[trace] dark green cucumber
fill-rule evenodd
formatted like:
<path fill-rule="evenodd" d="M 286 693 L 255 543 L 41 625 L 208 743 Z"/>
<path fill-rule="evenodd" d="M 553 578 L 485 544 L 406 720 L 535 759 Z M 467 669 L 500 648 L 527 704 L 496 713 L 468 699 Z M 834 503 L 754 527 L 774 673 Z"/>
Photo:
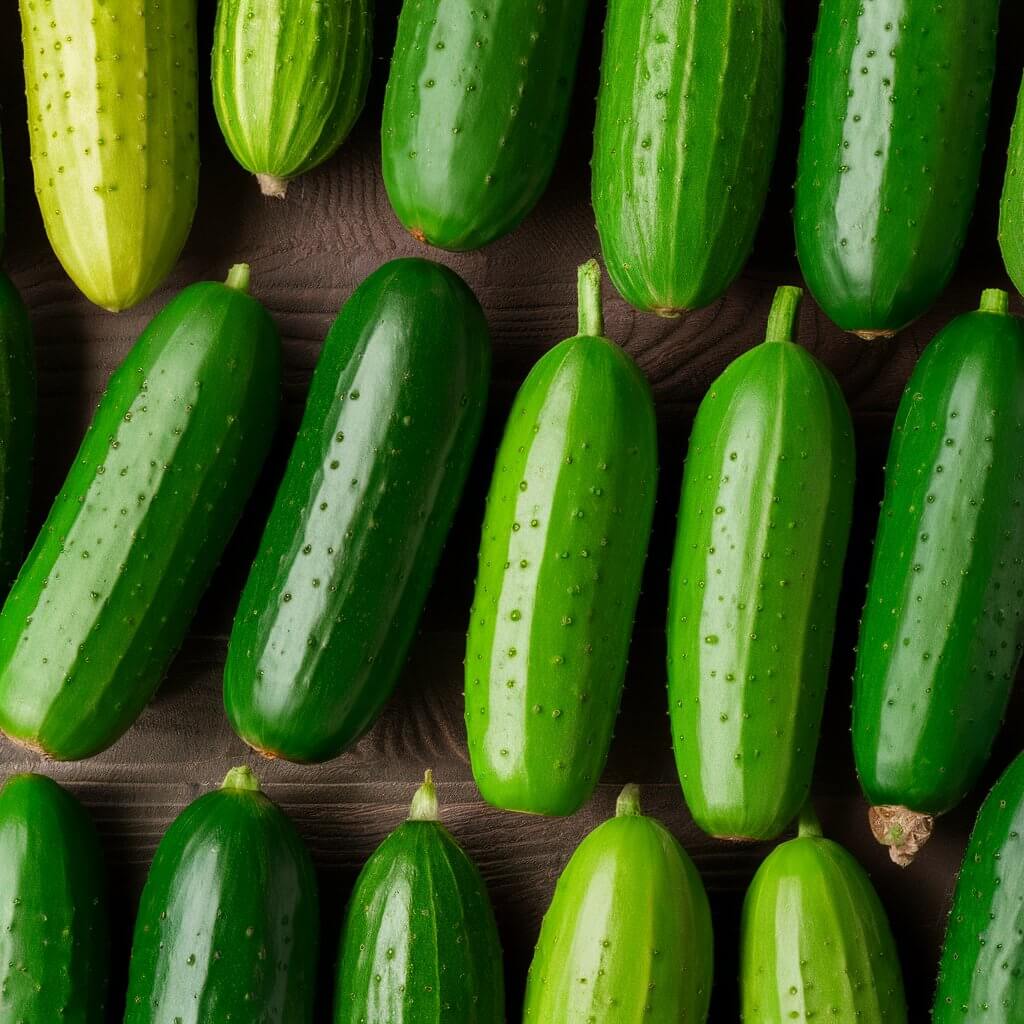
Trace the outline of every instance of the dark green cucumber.
<path fill-rule="evenodd" d="M 801 814 L 798 837 L 778 846 L 762 863 L 752 881 L 744 903 L 741 930 L 741 1020 L 747 1024 L 789 1024 L 793 1021 L 841 1021 L 862 1024 L 906 1024 L 907 1014 L 901 968 L 886 912 L 866 873 L 850 853 L 837 843 L 825 838 L 810 808 Z"/>
<path fill-rule="evenodd" d="M 15 741 L 57 759 L 81 759 L 106 748 L 128 728 L 152 696 L 185 631 L 262 465 L 274 429 L 279 391 L 279 345 L 275 326 L 262 306 L 246 294 L 248 267 L 234 267 L 226 284 L 200 283 L 185 289 L 150 323 L 112 378 L 62 488 L 0 614 L 0 728 Z"/>
<path fill-rule="evenodd" d="M 538 361 L 517 395 L 497 457 L 485 513 L 465 664 L 465 714 L 473 773 L 485 800 L 502 808 L 548 814 L 571 814 L 587 799 L 603 770 L 618 709 L 654 506 L 657 475 L 657 444 L 654 408 L 646 380 L 629 356 L 602 335 L 599 268 L 593 260 L 579 269 L 579 335 L 560 343 Z"/>
<path fill-rule="evenodd" d="M 791 822 L 805 802 L 811 780 L 826 689 L 842 570 L 851 519 L 855 465 L 852 420 L 838 385 L 829 370 L 792 340 L 800 289 L 779 288 L 770 316 L 765 341 L 736 359 L 712 385 L 697 413 L 687 455 L 671 577 L 668 622 L 669 699 L 676 761 L 687 802 L 696 823 L 714 836 L 772 839 Z"/>
<path fill-rule="evenodd" d="M 1009 146 L 1005 176 L 1001 200 L 999 227 L 999 241 L 1006 269 L 1018 291 L 1024 293 L 1024 81 L 1022 81 Z"/>
<path fill-rule="evenodd" d="M 699 1023 L 706 1020 L 712 983 L 713 945 L 710 910 L 704 887 L 693 863 L 674 837 L 657 821 L 640 813 L 637 786 L 627 786 L 619 797 L 615 817 L 593 830 L 576 849 L 561 875 L 544 919 L 528 977 L 523 1024 L 616 1024 L 639 1021 L 649 1024 Z"/>
<path fill-rule="evenodd" d="M 247 766 L 230 770 L 221 788 L 196 799 L 177 817 L 159 844 L 142 894 L 133 938 L 124 1024 L 205 1024 L 217 1022 L 268 1024 L 312 1024 L 318 939 L 318 905 L 315 874 L 309 853 L 288 817 L 260 791 L 259 783 Z"/>
<path fill-rule="evenodd" d="M 525 3 L 520 0 L 485 0 L 471 5 L 462 0 L 404 0 L 384 103 L 382 130 L 382 168 L 387 194 L 401 223 L 418 239 L 449 250 L 476 249 L 513 230 L 532 208 L 546 186 L 558 154 L 567 118 L 587 0 L 552 0 Z"/>
<path fill-rule="evenodd" d="M 765 200 L 778 136 L 783 96 L 784 37 L 781 0 L 706 3 L 699 0 L 610 0 L 606 22 L 594 146 L 592 197 L 606 268 L 617 289 L 635 307 L 668 316 L 710 304 L 724 293 L 749 256 Z M 643 55 L 643 74 L 638 71 L 638 55 Z"/>
<path fill-rule="evenodd" d="M 502 954 L 494 916 L 483 879 L 473 863 L 439 821 L 435 790 L 430 771 L 412 802 L 409 818 L 385 839 L 364 866 L 354 886 L 342 933 L 336 981 L 334 1024 L 501 1024 L 505 1021 Z"/>
<path fill-rule="evenodd" d="M 225 673 L 225 704 L 237 733 L 259 752 L 296 761 L 321 761 L 339 754 L 370 726 L 395 687 L 472 459 L 487 398 L 490 352 L 486 320 L 472 292 L 455 273 L 429 261 L 405 258 L 383 265 L 356 290 L 329 331 L 312 383 L 302 424 L 234 623 Z"/>
<path fill-rule="evenodd" d="M 1003 774 L 982 805 L 962 862 L 947 928 L 933 1010 L 933 1024 L 983 1020 L 988 1024 L 1019 1024 L 1024 1003 L 1024 945 L 1022 941 L 1021 903 L 1024 890 L 1024 755 L 1019 756 Z"/>
<path fill-rule="evenodd" d="M 954 808 L 976 782 L 999 728 L 1024 645 L 1024 426 L 1024 320 L 1007 314 L 1008 296 L 1000 290 L 987 290 L 978 311 L 961 316 L 944 328 L 924 351 L 905 390 L 896 418 L 886 469 L 885 488 L 861 628 L 854 682 L 853 745 L 862 789 L 872 805 L 872 829 L 897 863 L 906 865 L 930 833 L 932 817 Z"/>
<path fill-rule="evenodd" d="M 815 38 L 799 156 L 794 217 L 799 261 L 808 287 L 824 311 L 838 326 L 867 338 L 892 335 L 927 310 L 946 285 L 956 267 L 974 205 L 985 138 L 994 69 L 999 0 L 823 0 Z"/>
<path fill-rule="evenodd" d="M 52 780 L 34 773 L 10 777 L 0 795 L 0 1019 L 11 1024 L 105 1024 L 109 960 L 105 875 L 99 841 L 94 825 L 78 801 Z"/>

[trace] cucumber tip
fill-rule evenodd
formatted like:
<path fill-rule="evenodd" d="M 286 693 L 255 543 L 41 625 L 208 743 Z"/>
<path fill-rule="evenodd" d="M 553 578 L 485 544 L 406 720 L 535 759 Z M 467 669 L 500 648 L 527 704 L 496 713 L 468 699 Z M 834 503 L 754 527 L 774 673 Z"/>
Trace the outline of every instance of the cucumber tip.
<path fill-rule="evenodd" d="M 899 805 L 880 805 L 869 808 L 869 824 L 876 841 L 889 848 L 890 859 L 899 866 L 905 868 L 911 864 L 922 847 L 928 842 L 934 827 L 934 816 L 914 811 Z"/>
<path fill-rule="evenodd" d="M 285 199 L 288 188 L 288 180 L 275 175 L 263 173 L 256 174 L 256 176 L 262 195 L 272 198 Z"/>
<path fill-rule="evenodd" d="M 866 341 L 886 340 L 895 336 L 897 331 L 889 329 L 883 330 L 854 330 L 850 333 Z"/>
<path fill-rule="evenodd" d="M 409 233 L 412 237 L 422 244 L 427 244 L 428 241 L 424 231 L 420 228 L 410 228 Z"/>

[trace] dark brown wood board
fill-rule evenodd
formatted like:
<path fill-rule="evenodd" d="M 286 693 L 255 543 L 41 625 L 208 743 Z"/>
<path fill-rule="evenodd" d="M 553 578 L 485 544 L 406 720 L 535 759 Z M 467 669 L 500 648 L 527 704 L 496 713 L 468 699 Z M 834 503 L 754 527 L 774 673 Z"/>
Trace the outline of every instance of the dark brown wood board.
<path fill-rule="evenodd" d="M 220 677 L 232 614 L 298 420 L 308 380 L 327 326 L 355 285 L 384 260 L 426 251 L 404 233 L 389 207 L 380 177 L 378 148 L 380 109 L 398 2 L 381 0 L 377 14 L 374 74 L 368 104 L 350 141 L 325 166 L 293 185 L 286 201 L 266 200 L 226 150 L 215 122 L 204 65 L 200 203 L 190 241 L 170 280 L 144 305 L 116 316 L 91 306 L 73 287 L 49 250 L 34 197 L 27 151 L 17 5 L 11 0 L 0 8 L 0 99 L 7 174 L 8 236 L 4 263 L 31 307 L 41 387 L 33 525 L 39 525 L 73 457 L 106 380 L 149 318 L 183 285 L 199 278 L 221 278 L 234 261 L 251 263 L 254 292 L 272 312 L 284 336 L 284 423 L 258 489 L 165 684 L 135 727 L 107 753 L 76 765 L 49 765 L 2 741 L 2 771 L 44 770 L 70 786 L 89 806 L 100 826 L 110 866 L 115 916 L 113 1019 L 119 1019 L 134 907 L 154 847 L 173 816 L 238 762 L 253 762 L 269 793 L 295 818 L 318 863 L 324 915 L 322 1019 L 326 1019 L 339 918 L 356 871 L 375 846 L 400 820 L 425 767 L 435 768 L 447 824 L 480 865 L 491 888 L 506 949 L 510 1022 L 518 1019 L 522 989 L 537 929 L 559 871 L 582 836 L 611 812 L 618 789 L 629 780 L 643 784 L 645 807 L 668 825 L 693 856 L 709 888 L 718 950 L 712 1021 L 736 1019 L 737 926 L 743 892 L 770 844 L 730 844 L 709 840 L 690 821 L 676 780 L 666 718 L 663 628 L 667 577 L 682 462 L 692 415 L 707 386 L 732 358 L 760 340 L 774 286 L 799 280 L 790 217 L 796 146 L 816 3 L 790 0 L 787 107 L 772 193 L 750 266 L 724 300 L 674 322 L 635 313 L 605 285 L 607 332 L 635 357 L 654 387 L 658 405 L 662 471 L 658 510 L 617 736 L 602 783 L 584 811 L 565 821 L 504 814 L 481 803 L 469 770 L 462 725 L 462 655 L 484 493 L 505 413 L 528 368 L 551 344 L 574 332 L 576 265 L 599 252 L 588 198 L 590 142 L 604 4 L 592 3 L 569 131 L 553 181 L 537 209 L 517 232 L 478 253 L 428 253 L 464 274 L 486 308 L 494 337 L 494 381 L 488 418 L 472 477 L 398 692 L 371 733 L 340 759 L 318 768 L 258 761 L 231 732 L 221 708 Z M 801 313 L 799 340 L 836 372 L 854 412 L 859 454 L 857 501 L 815 790 L 826 831 L 855 851 L 882 893 L 901 949 L 913 1021 L 926 1020 L 950 892 L 970 826 L 984 789 L 1018 750 L 1023 697 L 1015 700 L 983 786 L 938 826 L 936 836 L 906 873 L 894 867 L 868 833 L 848 738 L 852 658 L 892 416 L 914 360 L 936 329 L 957 313 L 975 307 L 982 287 L 1008 284 L 994 238 L 1007 135 L 1020 76 L 1024 9 L 1006 2 L 987 156 L 977 210 L 959 273 L 934 310 L 890 343 L 867 343 L 839 332 L 809 300 Z M 214 9 L 212 0 L 200 0 L 201 47 L 208 53 Z"/>

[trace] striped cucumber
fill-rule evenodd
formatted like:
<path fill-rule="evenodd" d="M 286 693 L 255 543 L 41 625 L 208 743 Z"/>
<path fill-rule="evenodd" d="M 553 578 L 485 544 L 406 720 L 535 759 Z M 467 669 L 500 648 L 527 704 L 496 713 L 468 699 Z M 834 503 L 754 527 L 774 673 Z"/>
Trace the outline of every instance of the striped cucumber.
<path fill-rule="evenodd" d="M 892 335 L 926 311 L 947 284 L 957 264 L 974 204 L 985 140 L 994 67 L 999 0 L 823 0 L 815 38 L 799 156 L 794 217 L 799 261 L 809 288 L 824 311 L 838 326 L 867 338 Z"/>
<path fill-rule="evenodd" d="M 0 1019 L 11 1024 L 53 1022 L 64 1024 L 105 1024 L 109 961 L 105 874 L 99 840 L 93 823 L 78 801 L 51 779 L 33 773 L 9 777 L 0 794 L 0 970 Z"/>
<path fill-rule="evenodd" d="M 439 821 L 436 793 L 430 770 L 414 797 L 408 820 L 391 833 L 368 860 L 355 883 L 342 933 L 335 994 L 334 1024 L 378 1024 L 405 1022 L 420 1024 L 501 1024 L 505 1021 L 502 952 L 490 900 L 478 869 Z"/>
<path fill-rule="evenodd" d="M 85 758 L 111 745 L 132 723 L 153 694 L 186 628 L 256 479 L 273 434 L 279 391 L 279 347 L 276 328 L 263 307 L 246 293 L 248 267 L 233 267 L 226 284 L 204 282 L 185 289 L 152 320 L 112 378 L 55 503 L 0 613 L 0 727 L 12 740 L 60 760 Z"/>
<path fill-rule="evenodd" d="M 749 1024 L 787 1024 L 794 1020 L 856 1021 L 860 1024 L 905 1024 L 907 1016 L 901 969 L 886 913 L 865 871 L 845 848 L 826 838 L 809 807 L 801 814 L 798 837 L 780 845 L 764 860 L 753 879 L 744 902 L 741 929 L 741 1020 Z"/>
<path fill-rule="evenodd" d="M 450 250 L 476 249 L 513 230 L 534 206 L 546 186 L 558 154 L 567 119 L 587 0 L 549 0 L 525 3 L 520 0 L 485 0 L 471 5 L 462 0 L 404 0 L 384 103 L 382 130 L 382 170 L 388 197 L 400 221 L 417 239 Z"/>
<path fill-rule="evenodd" d="M 656 423 L 649 386 L 632 360 L 602 333 L 599 268 L 593 260 L 579 269 L 579 334 L 559 344 L 537 362 L 516 397 L 497 456 L 483 526 L 475 594 L 470 616 L 465 665 L 465 712 L 472 769 L 484 799 L 506 809 L 558 815 L 572 814 L 587 799 L 603 769 L 619 704 L 633 620 L 653 514 L 657 474 Z"/>
<path fill-rule="evenodd" d="M 637 787 L 629 785 L 619 795 L 615 816 L 585 837 L 562 872 L 544 920 L 528 977 L 523 1024 L 615 1024 L 642 1020 L 647 1024 L 673 1024 L 706 1021 L 712 981 L 713 957 L 712 925 L 708 900 L 698 872 L 680 844 L 659 822 L 641 814 Z"/>
<path fill-rule="evenodd" d="M 686 799 L 695 821 L 707 832 L 720 837 L 768 839 L 777 836 L 799 812 L 809 790 L 823 708 L 842 571 L 851 518 L 855 465 L 852 422 L 840 389 L 829 370 L 792 340 L 800 289 L 779 288 L 769 318 L 766 340 L 732 362 L 712 386 L 698 409 L 687 456 L 670 584 L 668 624 L 669 701 L 676 761 Z"/>
<path fill-rule="evenodd" d="M 329 158 L 347 137 L 364 104 L 369 79 L 372 23 L 369 0 L 218 0 L 212 60 L 213 105 L 222 131 L 235 160 L 256 176 L 264 195 L 284 198 L 289 180 L 310 170 Z"/>
<path fill-rule="evenodd" d="M 312 1024 L 319 919 L 315 873 L 310 856 L 289 818 L 261 792 L 258 781 L 246 766 L 229 771 L 222 786 L 192 802 L 175 820 L 159 844 L 140 900 L 132 947 L 124 1024 L 206 1024 L 213 1021 Z"/>
<path fill-rule="evenodd" d="M 605 30 L 593 158 L 592 197 L 605 263 L 615 287 L 634 307 L 667 316 L 710 304 L 724 293 L 747 260 L 765 201 L 779 131 L 783 94 L 784 38 L 781 0 L 748 0 L 710 4 L 695 0 L 610 0 Z"/>
<path fill-rule="evenodd" d="M 92 302 L 111 310 L 123 310 L 145 299 L 170 272 L 187 238 L 196 204 L 199 162 L 197 106 L 196 0 L 143 0 L 130 6 L 105 0 L 20 0 L 31 152 L 37 198 L 52 248 L 72 280 Z"/>
<path fill-rule="evenodd" d="M 1019 293 L 1024 291 L 1024 81 L 1022 81 L 1009 146 L 1005 176 L 1001 200 L 999 227 L 999 241 L 1006 269 Z"/>
<path fill-rule="evenodd" d="M 403 259 L 386 263 L 358 287 L 329 332 L 313 379 L 302 424 L 236 616 L 225 671 L 225 703 L 238 735 L 262 753 L 297 761 L 321 761 L 338 755 L 371 725 L 393 689 L 401 669 L 469 469 L 486 404 L 490 362 L 489 336 L 484 315 L 473 293 L 455 273 L 427 260 Z"/>
<path fill-rule="evenodd" d="M 872 805 L 871 827 L 897 864 L 906 865 L 931 831 L 932 817 L 952 809 L 977 781 L 1000 725 L 1024 645 L 1024 517 L 1024 320 L 1008 314 L 1008 294 L 992 289 L 983 293 L 980 310 L 956 318 L 924 349 L 898 409 L 887 462 L 885 488 L 861 628 L 854 682 L 853 745 L 862 789 Z"/>

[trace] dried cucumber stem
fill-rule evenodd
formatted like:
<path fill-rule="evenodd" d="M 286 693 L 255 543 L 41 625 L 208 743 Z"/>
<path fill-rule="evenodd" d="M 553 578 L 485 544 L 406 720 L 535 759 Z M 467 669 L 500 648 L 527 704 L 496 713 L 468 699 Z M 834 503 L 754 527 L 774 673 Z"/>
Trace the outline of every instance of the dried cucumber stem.
<path fill-rule="evenodd" d="M 598 262 L 592 259 L 578 267 L 578 335 L 583 336 L 602 337 L 604 332 L 601 293 L 601 272 Z"/>
<path fill-rule="evenodd" d="M 288 180 L 271 174 L 257 174 L 256 176 L 261 192 L 264 196 L 281 199 L 285 199 L 288 188 Z"/>
<path fill-rule="evenodd" d="M 432 771 L 427 769 L 424 776 L 424 782 L 416 791 L 411 804 L 408 820 L 413 821 L 439 821 L 436 789 L 433 782 Z"/>
<path fill-rule="evenodd" d="M 886 330 L 856 330 L 852 332 L 857 336 L 867 341 L 873 341 L 881 339 L 888 339 L 894 337 L 898 331 L 888 329 Z"/>
<path fill-rule="evenodd" d="M 869 822 L 874 837 L 880 844 L 888 846 L 891 860 L 900 867 L 907 867 L 931 836 L 934 826 L 934 816 L 912 811 L 905 807 L 897 805 L 880 805 L 869 808 Z"/>
<path fill-rule="evenodd" d="M 638 816 L 642 815 L 639 796 L 641 792 L 636 784 L 627 784 L 623 789 L 617 799 L 616 808 L 616 817 Z"/>

